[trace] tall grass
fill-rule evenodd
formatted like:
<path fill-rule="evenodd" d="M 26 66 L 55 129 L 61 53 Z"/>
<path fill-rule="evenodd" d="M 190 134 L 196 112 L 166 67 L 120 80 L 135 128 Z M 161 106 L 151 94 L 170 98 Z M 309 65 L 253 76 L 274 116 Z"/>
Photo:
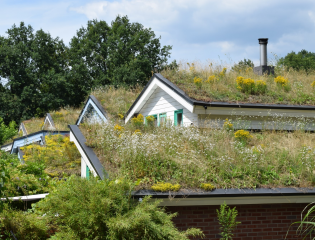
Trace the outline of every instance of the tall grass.
<path fill-rule="evenodd" d="M 106 86 L 104 87 L 100 87 L 96 89 L 94 89 L 91 93 L 91 95 L 94 95 L 101 104 L 109 116 L 110 118 L 115 119 L 123 118 L 123 117 L 142 90 L 144 88 L 140 86 L 136 86 L 132 88 L 129 88 L 121 86 L 117 88 L 116 88 L 112 86 Z"/>
<path fill-rule="evenodd" d="M 315 134 L 303 131 L 288 132 L 284 131 L 264 131 L 257 133 L 250 133 L 251 137 L 247 139 L 237 139 L 234 130 L 206 128 L 165 126 L 159 127 L 126 125 L 121 128 L 114 122 L 102 125 L 84 125 L 80 127 L 87 140 L 87 144 L 93 148 L 105 168 L 109 172 L 111 177 L 118 178 L 127 176 L 134 180 L 141 180 L 140 187 L 148 188 L 153 184 L 161 181 L 180 184 L 184 187 L 191 188 L 197 188 L 204 183 L 210 183 L 218 188 L 246 188 L 269 187 L 310 187 L 315 185 L 315 174 L 313 170 L 315 166 Z"/>
<path fill-rule="evenodd" d="M 198 100 L 207 101 L 241 102 L 275 104 L 292 104 L 315 105 L 315 90 L 312 84 L 315 80 L 315 71 L 308 72 L 302 71 L 296 71 L 292 69 L 287 71 L 283 68 L 275 68 L 275 76 L 269 75 L 259 76 L 255 74 L 251 68 L 244 69 L 243 71 L 234 71 L 227 66 L 216 64 L 203 64 L 196 62 L 194 63 L 181 63 L 178 70 L 165 69 L 160 73 L 165 77 L 171 81 L 184 91 L 192 98 Z M 236 80 L 240 75 L 246 79 L 263 80 L 266 84 L 266 89 L 263 94 L 262 91 L 241 92 L 238 88 Z M 281 76 L 288 80 L 288 84 L 284 87 L 275 82 L 276 76 Z M 226 72 L 223 71 L 226 66 Z"/>
<path fill-rule="evenodd" d="M 76 109 L 68 107 L 69 108 L 65 108 L 58 110 L 60 111 L 54 111 L 50 113 L 53 119 L 55 126 L 56 130 L 62 131 L 68 131 L 68 125 L 70 125 L 75 124 L 81 111 L 81 109 Z M 52 129 L 47 126 L 45 126 L 44 130 L 50 130 Z"/>

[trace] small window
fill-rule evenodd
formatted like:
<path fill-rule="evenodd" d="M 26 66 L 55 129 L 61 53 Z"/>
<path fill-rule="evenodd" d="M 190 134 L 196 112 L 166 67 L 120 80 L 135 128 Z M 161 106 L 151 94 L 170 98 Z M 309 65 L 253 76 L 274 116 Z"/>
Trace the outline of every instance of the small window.
<path fill-rule="evenodd" d="M 180 110 L 176 110 L 174 113 L 174 125 L 177 126 L 182 126 L 183 124 L 183 111 L 182 109 Z"/>
<path fill-rule="evenodd" d="M 157 126 L 161 126 L 166 124 L 166 113 L 161 113 L 163 114 L 159 114 L 159 125 Z"/>

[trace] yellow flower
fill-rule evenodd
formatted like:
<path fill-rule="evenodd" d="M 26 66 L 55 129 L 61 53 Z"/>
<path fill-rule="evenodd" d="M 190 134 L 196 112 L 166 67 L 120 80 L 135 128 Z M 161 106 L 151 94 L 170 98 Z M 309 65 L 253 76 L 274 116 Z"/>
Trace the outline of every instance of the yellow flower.
<path fill-rule="evenodd" d="M 120 114 L 118 114 L 118 117 L 121 119 L 125 118 L 124 117 L 124 115 Z"/>
<path fill-rule="evenodd" d="M 228 68 L 223 68 L 223 69 L 219 74 L 220 77 L 224 77 L 226 73 L 227 69 Z"/>
<path fill-rule="evenodd" d="M 114 126 L 114 130 L 120 132 L 122 132 L 124 129 L 125 128 L 117 124 Z"/>
<path fill-rule="evenodd" d="M 206 83 L 213 83 L 217 80 L 215 75 L 211 75 L 211 77 L 210 75 L 206 81 Z"/>
<path fill-rule="evenodd" d="M 138 114 L 138 116 L 131 119 L 131 121 L 134 125 L 139 126 L 143 124 L 144 120 L 144 118 L 142 114 Z"/>
<path fill-rule="evenodd" d="M 238 130 L 238 131 L 234 133 L 236 139 L 243 141 L 245 141 L 253 137 L 248 131 L 242 130 Z"/>
<path fill-rule="evenodd" d="M 134 134 L 138 135 L 136 134 L 141 135 L 142 135 L 141 131 L 138 129 L 136 129 L 134 133 Z"/>
<path fill-rule="evenodd" d="M 315 80 L 311 85 L 314 89 L 315 87 Z"/>
<path fill-rule="evenodd" d="M 283 87 L 287 85 L 288 85 L 288 79 L 281 76 L 279 76 L 273 80 L 277 83 L 275 84 L 277 84 Z"/>
<path fill-rule="evenodd" d="M 226 119 L 223 125 L 223 128 L 227 130 L 233 130 L 233 125 L 230 121 L 229 119 Z"/>
<path fill-rule="evenodd" d="M 201 88 L 202 84 L 202 79 L 197 77 L 195 77 L 194 80 L 195 85 L 199 88 Z"/>

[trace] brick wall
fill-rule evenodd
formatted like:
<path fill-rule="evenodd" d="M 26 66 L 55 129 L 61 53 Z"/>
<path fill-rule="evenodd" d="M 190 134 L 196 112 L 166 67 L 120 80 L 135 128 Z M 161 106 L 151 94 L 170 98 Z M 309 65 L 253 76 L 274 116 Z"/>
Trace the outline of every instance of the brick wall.
<path fill-rule="evenodd" d="M 289 240 L 303 239 L 301 236 L 296 236 L 296 230 L 298 225 L 295 225 L 290 228 L 291 222 L 299 221 L 301 212 L 307 204 L 255 204 L 251 205 L 236 205 L 236 209 L 238 210 L 238 214 L 237 221 L 241 222 L 235 230 L 233 240 L 253 240 L 268 239 L 279 240 L 285 239 L 288 230 L 290 227 L 287 238 Z M 187 206 L 183 207 L 168 207 L 167 212 L 178 212 L 178 216 L 174 220 L 175 225 L 181 230 L 185 230 L 189 227 L 197 227 L 203 230 L 207 240 L 220 239 L 219 223 L 218 225 L 216 210 L 221 206 Z"/>

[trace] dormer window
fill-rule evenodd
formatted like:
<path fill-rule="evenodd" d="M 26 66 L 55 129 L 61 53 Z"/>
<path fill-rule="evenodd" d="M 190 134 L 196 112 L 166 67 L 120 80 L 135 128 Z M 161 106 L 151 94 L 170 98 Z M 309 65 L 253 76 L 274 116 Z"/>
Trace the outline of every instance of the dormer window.
<path fill-rule="evenodd" d="M 181 110 L 176 110 L 174 113 L 174 125 L 177 126 L 182 126 L 183 124 L 183 109 L 179 109 Z"/>

